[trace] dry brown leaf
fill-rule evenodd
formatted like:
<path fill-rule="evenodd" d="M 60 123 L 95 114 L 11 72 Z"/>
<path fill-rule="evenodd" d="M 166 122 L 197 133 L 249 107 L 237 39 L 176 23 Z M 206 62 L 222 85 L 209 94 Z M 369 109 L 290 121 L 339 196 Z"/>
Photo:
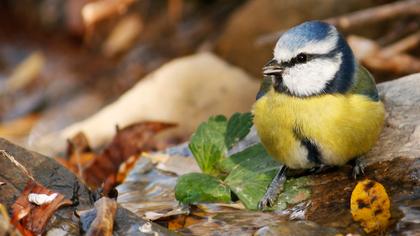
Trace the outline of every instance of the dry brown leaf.
<path fill-rule="evenodd" d="M 87 138 L 80 133 L 70 140 L 67 153 L 69 160 L 58 159 L 58 161 L 83 179 L 92 187 L 98 187 L 105 182 L 104 193 L 110 191 L 120 181 L 125 178 L 126 173 L 131 169 L 137 159 L 136 155 L 144 151 L 156 150 L 162 146 L 154 139 L 155 135 L 161 131 L 175 126 L 175 124 L 159 122 L 141 122 L 129 126 L 120 130 L 118 129 L 114 138 L 110 144 L 106 147 L 102 153 L 98 154 L 92 152 L 87 142 Z M 121 164 L 125 162 L 130 156 L 135 156 L 127 162 L 121 167 L 121 171 L 117 174 Z"/>
<path fill-rule="evenodd" d="M 20 230 L 23 235 L 39 235 L 43 233 L 48 222 L 50 218 L 58 208 L 62 206 L 71 205 L 72 201 L 65 198 L 62 194 L 58 193 L 54 200 L 48 204 L 44 204 L 39 206 L 31 203 L 28 198 L 29 194 L 33 193 L 40 194 L 45 194 L 50 195 L 55 193 L 53 191 L 48 189 L 36 182 L 31 179 L 27 184 L 25 188 L 19 197 L 12 206 L 13 215 L 12 216 L 12 223 L 16 228 Z"/>
<path fill-rule="evenodd" d="M 106 197 L 102 197 L 102 198 L 95 202 L 95 209 L 92 211 L 88 211 L 81 214 L 81 221 L 89 219 L 88 214 L 96 214 L 95 218 L 90 225 L 89 229 L 86 233 L 86 235 L 98 235 L 111 236 L 113 231 L 114 220 L 117 208 L 117 204 L 115 200 Z"/>
<path fill-rule="evenodd" d="M 184 228 L 186 223 L 187 215 L 178 215 L 173 218 L 175 219 L 170 220 L 168 223 L 168 229 L 171 230 L 178 230 Z"/>
<path fill-rule="evenodd" d="M 125 162 L 120 165 L 118 172 L 116 176 L 116 180 L 118 183 L 122 183 L 131 169 L 135 166 L 136 161 L 140 158 L 141 155 L 134 155 L 130 157 L 125 161 Z"/>
<path fill-rule="evenodd" d="M 84 172 L 86 176 L 85 179 L 87 183 L 93 186 L 98 186 L 105 181 L 107 177 L 113 174 L 116 174 L 119 168 L 120 164 L 133 155 L 138 154 L 144 151 L 156 150 L 156 142 L 153 138 L 158 132 L 168 128 L 176 126 L 173 124 L 157 122 L 141 122 L 129 126 L 121 130 L 118 130 L 113 140 L 103 152 L 88 166 Z"/>
<path fill-rule="evenodd" d="M 73 137 L 69 140 L 68 141 L 67 151 L 67 155 L 70 156 L 75 153 L 78 152 L 80 153 L 91 152 L 92 150 L 89 144 L 88 138 L 86 136 L 83 132 L 79 132 Z"/>

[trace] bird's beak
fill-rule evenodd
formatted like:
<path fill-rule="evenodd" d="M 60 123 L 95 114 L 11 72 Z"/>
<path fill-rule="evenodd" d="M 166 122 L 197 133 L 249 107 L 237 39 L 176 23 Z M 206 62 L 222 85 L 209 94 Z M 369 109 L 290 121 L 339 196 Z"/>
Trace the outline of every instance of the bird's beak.
<path fill-rule="evenodd" d="M 264 76 L 277 75 L 281 75 L 284 70 L 284 66 L 283 68 L 275 59 L 271 59 L 263 68 L 263 72 Z"/>

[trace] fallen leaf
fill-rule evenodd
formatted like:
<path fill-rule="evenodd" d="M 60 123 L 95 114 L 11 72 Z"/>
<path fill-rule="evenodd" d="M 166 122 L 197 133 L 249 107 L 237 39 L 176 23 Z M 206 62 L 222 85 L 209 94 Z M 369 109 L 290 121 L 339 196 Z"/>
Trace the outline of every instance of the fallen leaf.
<path fill-rule="evenodd" d="M 173 230 L 177 230 L 181 229 L 185 227 L 186 219 L 186 218 L 190 216 L 187 215 L 178 215 L 176 216 L 168 222 L 168 229 Z"/>
<path fill-rule="evenodd" d="M 83 133 L 79 133 L 69 141 L 67 152 L 69 159 L 64 161 L 62 158 L 56 159 L 62 164 L 84 180 L 92 187 L 95 188 L 106 182 L 106 189 L 109 191 L 118 183 L 124 179 L 126 174 L 138 159 L 137 155 L 144 151 L 156 150 L 160 145 L 154 138 L 156 134 L 163 130 L 174 127 L 176 124 L 159 122 L 140 122 L 121 129 L 117 128 L 117 132 L 111 143 L 99 154 L 92 152 L 87 139 Z M 120 167 L 123 162 L 124 164 Z"/>
<path fill-rule="evenodd" d="M 246 113 L 236 113 L 232 115 L 227 124 L 225 140 L 226 148 L 231 149 L 233 145 L 243 138 L 249 133 L 251 128 L 253 124 L 253 118 L 252 114 L 250 112 Z"/>
<path fill-rule="evenodd" d="M 203 122 L 192 136 L 190 142 L 189 147 L 195 158 L 199 166 L 204 173 L 214 176 L 218 176 L 220 172 L 217 168 L 216 163 L 224 159 L 225 155 L 227 149 L 225 145 L 225 137 L 227 125 L 227 121 L 226 117 L 221 115 L 215 116 L 209 118 L 207 122 Z"/>
<path fill-rule="evenodd" d="M 226 161 L 236 163 L 225 180 L 225 182 L 247 208 L 255 210 L 258 209 L 258 203 L 262 198 L 279 168 L 279 164 L 268 155 L 261 144 L 257 144 L 241 152 L 237 153 L 226 159 Z"/>
<path fill-rule="evenodd" d="M 160 131 L 170 128 L 175 127 L 175 124 L 159 122 L 141 122 L 128 126 L 121 130 L 118 130 L 113 140 L 103 152 L 95 158 L 83 172 L 84 178 L 89 185 L 96 187 L 103 183 L 107 177 L 118 172 L 120 164 L 127 160 L 130 156 L 138 154 L 144 151 L 156 150 L 156 141 L 152 138 Z"/>
<path fill-rule="evenodd" d="M 87 138 L 83 132 L 80 132 L 66 142 L 68 142 L 66 153 L 67 158 L 56 158 L 57 161 L 65 167 L 83 179 L 83 173 L 85 168 L 90 165 L 92 161 L 96 158 L 97 154 L 93 152 L 90 146 Z"/>
<path fill-rule="evenodd" d="M 86 235 L 98 235 L 111 236 L 113 231 L 114 224 L 114 220 L 117 209 L 117 204 L 115 200 L 106 197 L 102 197 L 102 198 L 95 202 L 95 208 L 91 210 L 85 211 L 81 213 L 80 217 L 82 224 L 83 229 L 86 231 Z"/>
<path fill-rule="evenodd" d="M 71 205 L 73 201 L 66 199 L 61 193 L 55 193 L 36 182 L 31 179 L 27 184 L 22 193 L 15 202 L 12 206 L 13 213 L 11 222 L 16 228 L 20 230 L 22 234 L 26 235 L 30 235 L 34 234 L 39 235 L 43 233 L 47 224 L 49 220 L 56 210 L 62 206 Z M 39 206 L 31 203 L 29 200 L 29 196 L 31 193 L 40 194 L 44 194 L 48 195 L 57 194 L 57 195 L 52 202 L 45 204 Z"/>
<path fill-rule="evenodd" d="M 231 191 L 222 181 L 217 178 L 213 176 L 201 173 L 191 173 L 182 176 L 178 178 L 177 184 L 175 188 L 175 196 L 177 200 L 185 204 L 197 203 L 206 202 L 208 203 L 213 202 L 231 202 Z"/>
<path fill-rule="evenodd" d="M 89 152 L 83 153 L 76 152 L 71 155 L 69 159 L 67 160 L 63 158 L 57 158 L 56 160 L 65 167 L 70 170 L 75 174 L 84 179 L 84 176 L 85 170 L 94 160 L 97 156 L 97 154 L 92 152 Z"/>
<path fill-rule="evenodd" d="M 157 155 L 166 156 L 165 160 L 162 161 L 157 164 L 156 168 L 160 170 L 170 172 L 175 174 L 179 176 L 190 173 L 197 172 L 201 172 L 201 171 L 196 162 L 194 158 L 190 157 L 186 157 L 177 155 L 173 155 L 171 156 L 163 154 L 155 154 Z"/>
<path fill-rule="evenodd" d="M 141 155 L 134 155 L 130 157 L 124 162 L 119 166 L 119 168 L 118 172 L 116 176 L 116 180 L 118 183 L 122 183 L 131 169 L 135 166 L 136 161 L 140 158 Z"/>
<path fill-rule="evenodd" d="M 88 139 L 84 133 L 82 132 L 80 132 L 78 133 L 70 139 L 68 141 L 67 152 L 67 156 L 71 156 L 72 155 L 75 153 L 82 153 L 91 152 L 92 150 L 89 143 Z"/>
<path fill-rule="evenodd" d="M 367 179 L 358 182 L 352 193 L 351 198 L 350 204 L 351 208 L 351 213 L 354 220 L 359 222 L 363 228 L 365 232 L 369 233 L 375 231 L 382 231 L 386 229 L 388 225 L 391 216 L 390 211 L 390 201 L 385 189 L 381 184 L 372 180 Z"/>
<path fill-rule="evenodd" d="M 230 148 L 249 133 L 252 125 L 252 113 L 236 113 L 228 120 L 222 115 L 210 117 L 207 122 L 203 122 L 197 129 L 195 133 L 192 135 L 189 147 L 202 171 L 207 174 L 214 176 L 219 176 L 222 172 L 217 164 L 226 158 L 226 154 L 229 148 Z"/>

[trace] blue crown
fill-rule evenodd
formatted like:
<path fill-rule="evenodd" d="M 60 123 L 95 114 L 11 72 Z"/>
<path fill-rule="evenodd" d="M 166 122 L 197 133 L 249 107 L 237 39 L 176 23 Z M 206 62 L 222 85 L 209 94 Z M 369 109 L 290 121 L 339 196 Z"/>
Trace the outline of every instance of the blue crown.
<path fill-rule="evenodd" d="M 304 23 L 303 23 L 294 27 L 290 29 L 282 35 L 278 41 L 277 45 L 281 47 L 288 48 L 291 50 L 295 50 L 300 48 L 306 45 L 311 42 L 320 41 L 326 38 L 331 30 L 335 28 L 334 27 L 326 23 L 318 21 L 309 21 Z"/>

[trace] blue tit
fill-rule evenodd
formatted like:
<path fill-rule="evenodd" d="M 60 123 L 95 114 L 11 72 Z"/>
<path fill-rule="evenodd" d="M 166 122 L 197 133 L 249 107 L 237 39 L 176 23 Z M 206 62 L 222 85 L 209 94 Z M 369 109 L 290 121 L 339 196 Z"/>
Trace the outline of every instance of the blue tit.
<path fill-rule="evenodd" d="M 272 60 L 268 62 L 263 69 L 264 79 L 257 95 L 257 100 L 253 106 L 254 124 L 262 143 L 270 155 L 284 165 L 279 172 L 260 203 L 260 207 L 264 207 L 273 203 L 281 187 L 274 188 L 275 184 L 279 185 L 285 180 L 285 169 L 309 169 L 321 166 L 340 166 L 363 155 L 369 151 L 378 139 L 384 122 L 384 107 L 379 98 L 374 79 L 368 71 L 356 61 L 351 49 L 343 37 L 334 26 L 318 21 L 308 21 L 290 29 L 281 36 L 275 46 Z"/>

